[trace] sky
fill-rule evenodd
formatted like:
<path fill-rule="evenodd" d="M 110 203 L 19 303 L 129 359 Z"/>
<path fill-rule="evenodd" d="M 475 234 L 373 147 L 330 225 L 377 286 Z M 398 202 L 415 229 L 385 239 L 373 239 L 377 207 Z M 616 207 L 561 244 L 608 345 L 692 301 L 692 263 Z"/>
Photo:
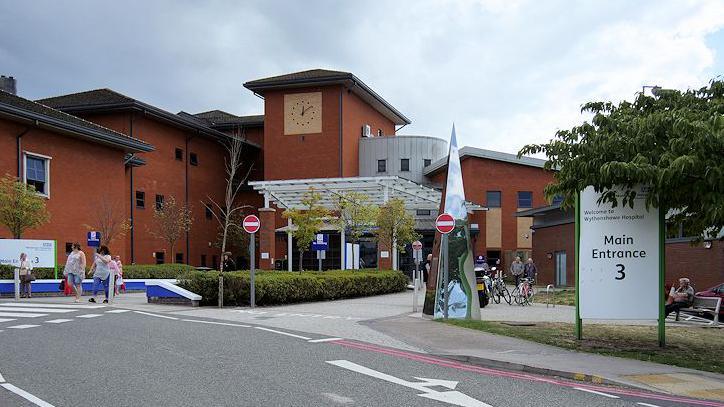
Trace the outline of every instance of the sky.
<path fill-rule="evenodd" d="M 353 73 L 413 121 L 397 134 L 430 135 L 448 139 L 453 122 L 456 126 L 459 144 L 513 153 L 528 143 L 547 143 L 558 129 L 567 129 L 584 121 L 579 107 L 586 102 L 632 100 L 645 84 L 679 89 L 698 88 L 724 73 L 724 0 L 620 1 L 537 1 L 513 0 L 443 1 L 414 0 L 408 1 L 276 1 L 28 1 L 0 0 L 0 73 L 17 77 L 19 95 L 32 99 L 106 87 L 172 112 L 200 112 L 218 108 L 239 115 L 263 113 L 263 101 L 241 86 L 246 81 L 319 67 Z"/>

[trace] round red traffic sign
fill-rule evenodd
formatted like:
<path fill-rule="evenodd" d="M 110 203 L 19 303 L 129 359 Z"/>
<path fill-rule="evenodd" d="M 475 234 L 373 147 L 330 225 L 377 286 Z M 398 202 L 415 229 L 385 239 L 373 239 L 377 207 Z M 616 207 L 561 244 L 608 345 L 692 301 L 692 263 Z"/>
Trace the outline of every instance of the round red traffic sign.
<path fill-rule="evenodd" d="M 422 248 L 422 243 L 419 241 L 414 241 L 412 244 L 413 251 L 414 250 L 421 250 Z"/>
<path fill-rule="evenodd" d="M 448 234 L 454 229 L 455 225 L 455 220 L 451 214 L 445 213 L 441 213 L 437 218 L 435 224 L 437 231 L 443 234 Z"/>
<path fill-rule="evenodd" d="M 244 230 L 248 233 L 252 234 L 257 232 L 260 228 L 260 222 L 259 218 L 255 215 L 247 215 L 243 220 L 242 225 Z"/>

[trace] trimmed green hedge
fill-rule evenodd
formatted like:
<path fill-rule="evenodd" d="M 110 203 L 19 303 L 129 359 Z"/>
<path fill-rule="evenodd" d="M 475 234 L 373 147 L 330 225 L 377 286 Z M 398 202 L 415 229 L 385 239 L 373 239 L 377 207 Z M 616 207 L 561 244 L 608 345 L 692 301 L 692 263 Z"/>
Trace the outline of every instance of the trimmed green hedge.
<path fill-rule="evenodd" d="M 336 270 L 321 272 L 303 272 L 265 271 L 257 272 L 255 276 L 256 300 L 257 305 L 269 305 L 328 300 L 377 295 L 405 291 L 407 283 L 407 277 L 399 271 L 348 271 Z M 203 296 L 202 305 L 218 305 L 218 272 L 192 272 L 180 278 L 179 286 Z M 249 304 L 249 296 L 250 284 L 248 271 L 224 272 L 224 304 L 230 306 L 241 306 Z"/>
<path fill-rule="evenodd" d="M 146 278 L 172 279 L 195 270 L 194 267 L 183 264 L 162 264 L 158 265 L 123 265 L 123 273 L 125 279 L 148 279 Z M 54 279 L 54 269 L 48 268 L 37 268 L 32 271 L 37 279 Z M 5 265 L 0 265 L 0 279 L 13 279 L 13 267 Z M 58 266 L 58 277 L 62 276 L 64 265 Z"/>

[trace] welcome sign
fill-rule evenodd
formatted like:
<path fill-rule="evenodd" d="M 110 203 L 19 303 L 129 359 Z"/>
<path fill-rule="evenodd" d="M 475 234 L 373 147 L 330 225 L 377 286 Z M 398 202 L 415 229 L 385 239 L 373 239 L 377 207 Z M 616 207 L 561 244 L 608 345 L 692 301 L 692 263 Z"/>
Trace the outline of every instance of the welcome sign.
<path fill-rule="evenodd" d="M 54 268 L 55 264 L 56 242 L 52 240 L 9 239 L 0 239 L 0 264 L 18 267 L 20 253 L 26 253 L 33 267 Z"/>
<path fill-rule="evenodd" d="M 588 187 L 580 193 L 579 206 L 579 249 L 578 258 L 579 310 L 581 319 L 631 319 L 654 320 L 659 318 L 659 258 L 659 212 L 657 208 L 646 208 L 647 187 L 637 186 L 634 207 L 621 205 L 624 189 L 617 189 L 618 206 L 614 208 L 610 203 L 596 204 L 602 193 L 596 193 L 593 187 Z"/>

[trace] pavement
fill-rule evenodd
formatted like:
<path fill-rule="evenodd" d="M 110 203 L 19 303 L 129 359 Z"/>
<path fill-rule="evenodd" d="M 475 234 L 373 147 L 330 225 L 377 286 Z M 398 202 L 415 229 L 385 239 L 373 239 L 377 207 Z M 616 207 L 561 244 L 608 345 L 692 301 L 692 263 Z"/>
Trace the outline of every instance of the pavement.
<path fill-rule="evenodd" d="M 413 358 L 438 358 L 446 363 L 462 363 L 470 369 L 474 366 L 508 374 L 532 375 L 536 377 L 563 378 L 581 386 L 612 385 L 649 391 L 667 395 L 710 399 L 724 401 L 724 375 L 672 366 L 572 351 L 536 343 L 443 324 L 422 317 L 420 313 L 412 313 L 412 292 L 381 296 L 334 301 L 269 307 L 249 308 L 240 307 L 219 309 L 214 307 L 192 308 L 181 306 L 147 304 L 142 294 L 120 295 L 113 304 L 114 308 L 164 315 L 181 320 L 225 321 L 229 324 L 247 325 L 275 331 L 293 332 L 300 336 L 332 338 L 334 344 L 351 343 L 350 347 L 375 349 L 382 354 L 395 354 L 404 359 L 412 358 L 398 355 L 417 355 Z M 540 304 L 525 307 L 491 304 L 484 312 L 486 319 L 516 321 L 544 320 L 554 322 L 572 322 L 571 306 L 546 307 Z M 672 404 L 666 404 L 672 400 L 640 401 L 642 406 L 690 405 L 681 401 Z M 68 298 L 43 298 L 31 301 L 46 303 L 70 303 Z M 325 397 L 345 405 L 346 395 Z M 569 402 L 547 403 L 531 405 L 580 405 Z M 164 318 L 149 318 L 156 322 L 165 323 Z M 690 404 L 724 406 L 723 402 L 709 404 Z M 127 317 L 128 312 L 113 317 Z M 496 399 L 497 405 L 508 405 Z M 408 405 L 383 403 L 379 405 Z M 386 368 L 397 365 L 384 364 Z"/>

